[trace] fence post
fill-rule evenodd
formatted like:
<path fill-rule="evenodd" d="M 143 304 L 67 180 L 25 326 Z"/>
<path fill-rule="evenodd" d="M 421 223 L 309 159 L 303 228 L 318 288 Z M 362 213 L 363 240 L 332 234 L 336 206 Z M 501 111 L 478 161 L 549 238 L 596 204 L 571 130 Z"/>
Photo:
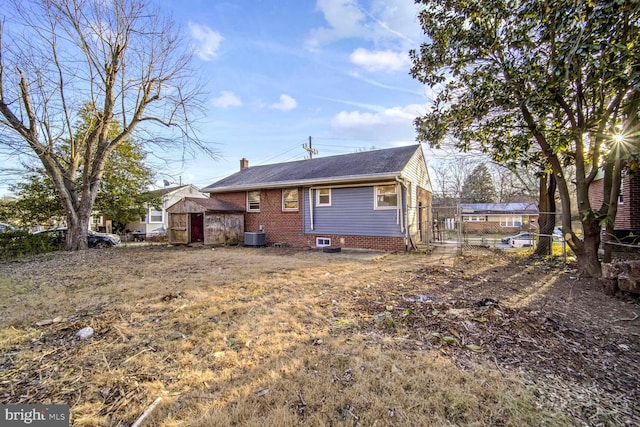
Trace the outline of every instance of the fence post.
<path fill-rule="evenodd" d="M 462 233 L 462 225 L 463 225 L 461 212 L 461 208 L 460 204 L 457 204 L 456 215 L 456 219 L 458 223 L 457 232 L 458 236 L 457 237 L 457 244 L 458 246 L 457 251 L 458 255 L 462 255 L 462 248 L 463 244 Z"/>

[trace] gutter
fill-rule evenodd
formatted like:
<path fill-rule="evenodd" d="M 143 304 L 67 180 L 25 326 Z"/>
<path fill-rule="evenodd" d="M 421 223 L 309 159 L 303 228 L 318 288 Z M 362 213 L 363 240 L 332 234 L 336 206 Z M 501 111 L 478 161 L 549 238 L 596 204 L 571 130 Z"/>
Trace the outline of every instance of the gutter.
<path fill-rule="evenodd" d="M 401 211 L 401 231 L 404 231 L 405 237 L 405 251 L 408 251 L 410 239 L 408 223 L 408 211 L 407 194 L 407 190 L 406 179 L 402 177 L 396 177 L 395 179 L 401 187 L 401 192 L 400 196 L 402 199 L 402 203 L 399 204 Z"/>
<path fill-rule="evenodd" d="M 238 185 L 234 185 L 219 187 L 211 187 L 203 188 L 200 192 L 214 193 L 218 193 L 234 191 L 244 191 L 260 189 L 267 189 L 291 187 L 302 186 L 319 186 L 324 185 L 329 186 L 336 183 L 362 183 L 383 180 L 393 180 L 398 178 L 400 172 L 386 173 L 368 175 L 362 175 L 348 176 L 320 179 L 294 180 L 273 182 L 269 183 L 257 183 Z"/>

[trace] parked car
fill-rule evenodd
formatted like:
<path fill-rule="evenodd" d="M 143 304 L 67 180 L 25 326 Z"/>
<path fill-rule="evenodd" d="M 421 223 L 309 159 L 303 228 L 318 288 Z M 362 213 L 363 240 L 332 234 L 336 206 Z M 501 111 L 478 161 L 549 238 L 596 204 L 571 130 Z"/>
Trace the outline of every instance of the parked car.
<path fill-rule="evenodd" d="M 512 239 L 513 239 L 523 234 L 532 234 L 530 233 L 518 233 L 520 234 L 512 235 L 501 238 L 501 242 L 505 244 L 510 244 Z"/>
<path fill-rule="evenodd" d="M 120 237 L 114 234 L 106 233 L 101 233 L 89 230 L 87 232 L 87 240 L 89 248 L 96 248 L 111 247 L 120 243 L 121 241 Z M 65 227 L 59 227 L 57 228 L 38 231 L 33 233 L 36 234 L 47 233 L 51 235 L 55 245 L 61 246 L 65 243 L 67 228 Z"/>
<path fill-rule="evenodd" d="M 511 247 L 518 248 L 524 247 L 533 246 L 535 241 L 535 235 L 532 233 L 521 233 L 512 237 L 509 243 Z"/>
<path fill-rule="evenodd" d="M 512 238 L 516 237 L 514 236 L 508 236 L 501 238 L 501 242 L 505 244 L 510 244 Z"/>

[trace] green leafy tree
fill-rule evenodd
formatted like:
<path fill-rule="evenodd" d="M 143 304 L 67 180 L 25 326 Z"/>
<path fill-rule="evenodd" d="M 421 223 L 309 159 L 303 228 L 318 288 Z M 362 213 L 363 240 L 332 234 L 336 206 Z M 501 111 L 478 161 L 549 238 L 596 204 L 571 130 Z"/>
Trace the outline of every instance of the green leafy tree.
<path fill-rule="evenodd" d="M 115 222 L 121 224 L 137 220 L 144 216 L 147 204 L 157 202 L 148 189 L 153 180 L 153 171 L 145 165 L 145 154 L 141 145 L 128 139 L 117 146 L 110 154 L 107 159 L 101 184 L 94 203 L 94 213 L 105 215 Z M 12 205 L 13 215 L 26 225 L 46 224 L 63 220 L 65 216 L 63 205 L 51 180 L 42 168 L 31 168 L 28 178 L 13 186 L 12 191 L 19 197 Z M 75 138 L 82 141 L 82 135 L 90 133 L 97 122 L 96 113 L 92 106 L 87 104 L 82 109 L 80 113 L 81 121 L 76 125 Z M 60 158 L 69 157 L 70 144 L 64 143 L 58 148 Z M 117 123 L 112 123 L 107 137 L 114 137 L 120 133 Z M 82 168 L 79 168 L 76 180 L 79 186 L 82 180 Z"/>
<path fill-rule="evenodd" d="M 69 231 L 66 244 L 68 249 L 81 249 L 87 246 L 86 234 L 96 198 L 102 183 L 107 161 L 116 148 L 134 136 L 134 132 L 145 132 L 144 143 L 156 143 L 165 148 L 178 148 L 187 151 L 198 147 L 212 154 L 197 138 L 193 128 L 194 115 L 203 104 L 202 86 L 191 64 L 194 57 L 186 36 L 175 27 L 173 20 L 142 0 L 6 0 L 2 12 L 6 18 L 0 26 L 0 132 L 3 136 L 0 144 L 18 155 L 27 156 L 40 163 L 45 174 L 51 181 L 62 206 Z M 93 119 L 86 132 L 76 133 L 75 125 L 80 119 L 84 105 L 91 105 Z M 115 122 L 118 126 L 117 134 L 110 133 Z"/>
<path fill-rule="evenodd" d="M 412 76 L 438 91 L 432 111 L 416 120 L 418 138 L 438 147 L 446 136 L 453 138 L 461 151 L 479 147 L 497 162 L 514 167 L 529 167 L 542 159 L 554 176 L 562 210 L 562 225 L 570 247 L 576 255 L 580 274 L 584 276 L 600 276 L 601 270 L 598 254 L 601 225 L 615 219 L 621 172 L 638 150 L 638 106 L 640 102 L 640 9 L 636 0 L 575 1 L 571 0 L 499 0 L 488 2 L 472 2 L 465 0 L 418 0 L 425 6 L 420 13 L 420 21 L 428 40 L 412 53 Z M 604 204 L 592 207 L 588 196 L 590 185 L 602 169 L 605 173 Z M 572 227 L 570 213 L 573 207 L 580 213 L 582 234 L 578 235 Z M 570 185 L 575 185 L 575 200 L 572 196 Z"/>
<path fill-rule="evenodd" d="M 107 161 L 101 187 L 97 195 L 94 207 L 95 211 L 107 216 L 114 221 L 122 225 L 139 220 L 144 217 L 148 204 L 158 204 L 157 198 L 147 190 L 153 179 L 153 171 L 144 164 L 145 156 L 140 145 L 127 141 L 117 147 Z"/>
<path fill-rule="evenodd" d="M 116 223 L 123 224 L 138 220 L 145 215 L 147 205 L 157 203 L 156 197 L 148 191 L 148 186 L 152 183 L 153 171 L 144 164 L 145 157 L 140 145 L 127 141 L 118 146 L 111 154 L 107 160 L 103 177 L 94 205 L 94 212 L 107 216 Z M 25 225 L 47 224 L 65 219 L 65 213 L 55 188 L 49 177 L 41 170 L 36 170 L 31 171 L 25 180 L 21 181 L 10 189 L 19 197 L 7 206 L 11 217 L 18 219 Z"/>
<path fill-rule="evenodd" d="M 494 203 L 497 199 L 497 192 L 491 175 L 486 165 L 483 163 L 474 168 L 472 172 L 467 178 L 463 184 L 461 195 L 461 201 L 464 203 Z"/>
<path fill-rule="evenodd" d="M 7 207 L 11 210 L 11 216 L 19 220 L 22 225 L 29 226 L 34 226 L 40 224 L 49 224 L 64 219 L 65 215 L 59 198 L 51 181 L 48 176 L 40 171 L 32 169 L 28 176 L 23 180 L 10 188 L 18 198 Z"/>

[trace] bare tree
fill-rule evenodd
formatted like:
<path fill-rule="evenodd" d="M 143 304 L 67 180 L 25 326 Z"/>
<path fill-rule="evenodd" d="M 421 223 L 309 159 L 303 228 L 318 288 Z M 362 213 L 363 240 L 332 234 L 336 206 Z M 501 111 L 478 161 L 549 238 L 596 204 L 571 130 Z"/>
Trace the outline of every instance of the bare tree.
<path fill-rule="evenodd" d="M 480 160 L 467 156 L 462 156 L 457 154 L 444 159 L 435 159 L 429 163 L 436 196 L 441 197 L 446 201 L 459 201 L 463 185 L 472 171 L 477 165 Z"/>
<path fill-rule="evenodd" d="M 523 168 L 513 170 L 492 161 L 488 166 L 498 193 L 498 198 L 500 203 L 505 203 L 520 202 L 532 200 L 536 200 L 538 196 L 538 178 L 535 172 L 535 168 Z"/>
<path fill-rule="evenodd" d="M 65 211 L 68 228 L 67 249 L 81 249 L 87 246 L 86 235 L 95 198 L 100 186 L 106 160 L 117 146 L 135 133 L 145 131 L 143 139 L 150 142 L 178 144 L 184 151 L 198 147 L 208 149 L 197 138 L 193 128 L 193 114 L 201 105 L 201 86 L 191 66 L 192 55 L 188 44 L 170 18 L 162 18 L 160 11 L 140 0 L 7 0 L 11 5 L 2 9 L 6 15 L 0 27 L 0 145 L 17 156 L 29 155 L 37 158 L 54 184 Z M 75 132 L 84 105 L 93 109 L 91 122 L 84 132 Z M 114 135 L 109 133 L 115 121 L 121 131 Z"/>

